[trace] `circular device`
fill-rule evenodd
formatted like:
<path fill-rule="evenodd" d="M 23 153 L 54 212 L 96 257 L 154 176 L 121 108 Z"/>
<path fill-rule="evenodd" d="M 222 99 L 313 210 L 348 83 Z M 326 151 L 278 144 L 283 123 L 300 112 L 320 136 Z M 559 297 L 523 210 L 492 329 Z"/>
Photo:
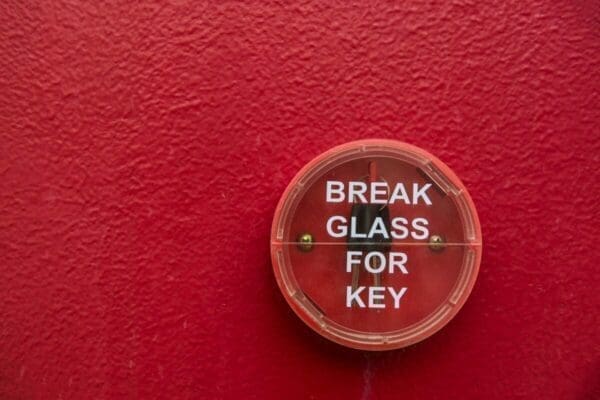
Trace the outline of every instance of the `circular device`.
<path fill-rule="evenodd" d="M 279 286 L 286 300 L 298 316 L 315 331 L 334 342 L 357 349 L 382 350 L 401 348 L 427 338 L 448 323 L 464 304 L 476 280 L 481 258 L 481 230 L 475 207 L 463 184 L 447 166 L 426 151 L 405 143 L 389 140 L 361 140 L 336 147 L 314 159 L 297 174 L 286 189 L 275 212 L 271 236 L 271 255 L 274 272 Z"/>

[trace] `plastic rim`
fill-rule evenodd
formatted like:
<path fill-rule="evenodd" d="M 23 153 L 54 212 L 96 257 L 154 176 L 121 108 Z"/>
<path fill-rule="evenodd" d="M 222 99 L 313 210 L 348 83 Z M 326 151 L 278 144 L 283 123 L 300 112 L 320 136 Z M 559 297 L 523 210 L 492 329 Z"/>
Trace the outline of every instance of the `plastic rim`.
<path fill-rule="evenodd" d="M 350 142 L 333 148 L 315 158 L 300 170 L 292 180 L 284 192 L 277 206 L 274 216 L 271 233 L 271 255 L 273 270 L 279 287 L 287 302 L 300 319 L 319 334 L 339 344 L 356 349 L 369 350 L 389 350 L 405 347 L 425 339 L 441 329 L 455 316 L 465 303 L 474 285 L 478 274 L 481 257 L 481 228 L 475 207 L 466 189 L 460 180 L 442 161 L 424 150 L 400 141 L 377 139 Z M 365 157 L 371 152 L 388 155 L 409 163 L 422 169 L 432 181 L 453 197 L 464 228 L 465 245 L 466 250 L 460 276 L 450 296 L 431 314 L 417 323 L 396 331 L 374 333 L 347 328 L 322 315 L 307 298 L 295 280 L 291 266 L 286 262 L 284 236 L 286 225 L 290 223 L 294 210 L 302 196 L 302 189 L 330 169 L 347 161 L 361 156 Z"/>

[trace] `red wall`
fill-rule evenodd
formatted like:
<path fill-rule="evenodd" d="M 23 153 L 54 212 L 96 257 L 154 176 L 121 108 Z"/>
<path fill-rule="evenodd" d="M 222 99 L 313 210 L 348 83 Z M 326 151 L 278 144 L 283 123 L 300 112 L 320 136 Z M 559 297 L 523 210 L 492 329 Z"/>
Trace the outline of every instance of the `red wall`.
<path fill-rule="evenodd" d="M 110 399 L 114 398 L 213 399 L 600 399 L 600 282 L 597 263 L 600 207 L 600 8 L 597 2 L 536 0 L 489 3 L 458 1 L 390 4 L 381 2 L 264 2 L 205 4 L 182 0 L 164 4 L 131 2 L 0 2 L 0 399 Z M 446 328 L 426 341 L 403 350 L 371 355 L 328 343 L 303 325 L 287 306 L 276 285 L 269 260 L 269 229 L 276 202 L 290 179 L 308 160 L 338 143 L 368 137 L 397 138 L 424 148 L 445 161 L 465 182 L 479 210 L 485 240 L 480 277 L 466 306 Z"/>

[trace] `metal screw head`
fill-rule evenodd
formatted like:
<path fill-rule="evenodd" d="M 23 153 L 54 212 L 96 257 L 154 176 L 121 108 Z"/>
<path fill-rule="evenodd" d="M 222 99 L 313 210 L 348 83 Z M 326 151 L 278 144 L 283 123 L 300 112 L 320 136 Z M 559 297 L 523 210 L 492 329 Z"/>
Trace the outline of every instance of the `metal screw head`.
<path fill-rule="evenodd" d="M 301 251 L 306 252 L 311 251 L 313 247 L 313 244 L 314 240 L 312 235 L 308 233 L 304 233 L 299 236 L 298 241 L 298 247 Z"/>
<path fill-rule="evenodd" d="M 432 235 L 429 240 L 429 247 L 432 251 L 436 251 L 437 252 L 442 251 L 445 247 L 445 242 L 443 238 L 439 235 Z"/>

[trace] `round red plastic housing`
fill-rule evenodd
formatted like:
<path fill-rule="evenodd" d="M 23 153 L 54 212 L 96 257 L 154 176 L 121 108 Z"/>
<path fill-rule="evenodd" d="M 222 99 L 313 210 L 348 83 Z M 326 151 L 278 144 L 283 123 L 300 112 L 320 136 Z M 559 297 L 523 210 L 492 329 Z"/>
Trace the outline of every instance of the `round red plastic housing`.
<path fill-rule="evenodd" d="M 402 142 L 387 140 L 361 140 L 336 147 L 314 159 L 297 174 L 286 189 L 275 212 L 271 237 L 271 253 L 274 272 L 283 295 L 296 314 L 309 326 L 323 336 L 344 346 L 368 350 L 386 350 L 404 347 L 427 338 L 448 323 L 464 304 L 476 280 L 481 258 L 481 228 L 473 202 L 460 180 L 445 164 L 424 150 Z"/>

